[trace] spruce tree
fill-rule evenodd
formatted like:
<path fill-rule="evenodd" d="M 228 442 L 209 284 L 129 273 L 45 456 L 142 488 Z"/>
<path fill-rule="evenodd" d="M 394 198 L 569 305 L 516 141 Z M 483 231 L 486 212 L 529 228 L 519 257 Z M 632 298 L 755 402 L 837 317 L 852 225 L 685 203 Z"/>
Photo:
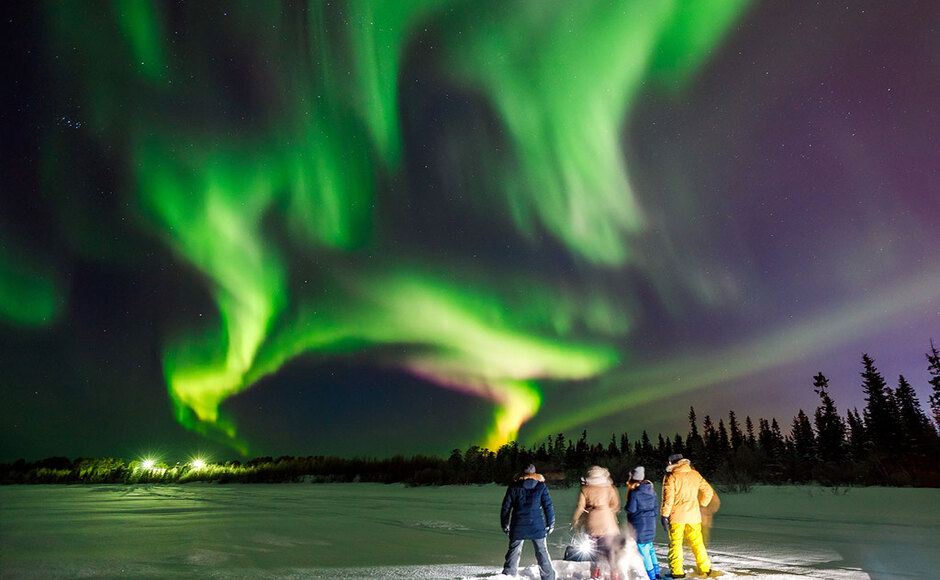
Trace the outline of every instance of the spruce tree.
<path fill-rule="evenodd" d="M 859 414 L 857 409 L 848 412 L 846 418 L 849 431 L 849 444 L 853 457 L 857 460 L 862 459 L 865 455 L 870 444 L 870 439 L 868 435 L 863 421 Z"/>
<path fill-rule="evenodd" d="M 918 399 L 916 393 L 904 376 L 900 374 L 897 388 L 893 394 L 897 405 L 900 435 L 899 440 L 901 450 L 918 452 L 924 450 L 931 439 L 935 436 L 935 432 L 926 415 L 923 411 Z"/>
<path fill-rule="evenodd" d="M 686 454 L 685 444 L 684 446 L 683 440 L 680 434 L 676 433 L 674 437 L 673 445 L 672 449 L 673 453 L 676 453 L 684 455 Z"/>
<path fill-rule="evenodd" d="M 647 462 L 654 460 L 654 450 L 646 430 L 643 430 L 640 442 L 640 450 L 639 455 Z"/>
<path fill-rule="evenodd" d="M 779 426 L 775 418 L 770 422 L 763 418 L 759 418 L 759 423 L 758 442 L 759 448 L 764 458 L 764 474 L 767 481 L 771 483 L 779 483 L 782 475 L 782 458 L 785 445 L 783 438 L 780 432 Z"/>
<path fill-rule="evenodd" d="M 706 415 L 703 420 L 703 428 L 705 448 L 707 453 L 713 453 L 719 449 L 719 441 L 718 434 L 713 424 L 709 415 Z"/>
<path fill-rule="evenodd" d="M 898 432 L 893 392 L 888 387 L 883 377 L 874 365 L 874 361 L 868 354 L 864 354 L 862 359 L 864 370 L 861 374 L 863 381 L 862 388 L 865 395 L 866 406 L 863 410 L 863 415 L 866 432 L 871 442 L 878 448 L 885 450 L 894 448 L 897 442 Z"/>
<path fill-rule="evenodd" d="M 723 458 L 727 456 L 731 447 L 727 430 L 723 422 L 723 419 L 719 419 L 718 428 L 718 443 L 720 452 Z"/>
<path fill-rule="evenodd" d="M 816 441 L 812 427 L 808 418 L 801 408 L 796 416 L 793 420 L 791 435 L 796 455 L 802 462 L 813 462 L 816 457 Z"/>
<path fill-rule="evenodd" d="M 627 433 L 622 433 L 620 440 L 620 446 L 621 456 L 625 458 L 630 454 L 630 449 L 629 438 Z"/>
<path fill-rule="evenodd" d="M 930 340 L 930 352 L 925 354 L 929 363 L 928 370 L 931 378 L 928 381 L 932 388 L 932 392 L 929 398 L 930 405 L 934 421 L 938 429 L 940 429 L 940 354 L 933 344 L 933 339 Z"/>
<path fill-rule="evenodd" d="M 729 424 L 728 426 L 730 434 L 730 440 L 731 448 L 736 451 L 742 447 L 744 439 L 740 427 L 733 410 L 729 410 Z"/>
<path fill-rule="evenodd" d="M 775 445 L 778 451 L 782 449 L 784 440 L 778 423 L 776 418 L 772 418 L 771 425 L 771 431 Z"/>
<path fill-rule="evenodd" d="M 709 415 L 706 415 L 703 420 L 704 456 L 697 460 L 706 471 L 710 471 L 718 465 L 719 460 L 721 453 L 718 434 L 713 424 Z"/>
<path fill-rule="evenodd" d="M 608 446 L 607 452 L 610 458 L 613 458 L 621 455 L 616 442 L 616 436 L 612 432 L 611 440 Z"/>
<path fill-rule="evenodd" d="M 757 440 L 755 436 L 753 422 L 748 414 L 745 421 L 746 437 L 746 443 L 748 447 L 754 449 L 757 445 Z"/>
<path fill-rule="evenodd" d="M 699 435 L 694 407 L 690 407 L 689 417 L 690 429 L 689 433 L 686 439 L 686 456 L 690 458 L 699 458 L 704 457 L 704 442 L 701 436 Z"/>
<path fill-rule="evenodd" d="M 773 451 L 773 436 L 771 432 L 769 423 L 765 418 L 760 418 L 759 421 L 758 442 L 760 450 L 766 455 L 769 456 Z"/>
<path fill-rule="evenodd" d="M 566 459 L 568 445 L 564 433 L 558 433 L 555 437 L 555 441 L 552 450 L 553 457 L 556 463 L 563 464 Z"/>
<path fill-rule="evenodd" d="M 695 414 L 694 407 L 690 407 L 689 416 L 690 430 L 686 440 L 691 440 L 700 437 L 698 432 L 696 412 Z"/>
<path fill-rule="evenodd" d="M 821 405 L 816 408 L 814 418 L 817 440 L 817 450 L 819 459 L 825 462 L 844 460 L 846 440 L 845 442 L 846 430 L 845 423 L 838 413 L 834 402 L 828 392 L 828 379 L 820 372 L 814 378 L 814 389 L 821 400 Z"/>

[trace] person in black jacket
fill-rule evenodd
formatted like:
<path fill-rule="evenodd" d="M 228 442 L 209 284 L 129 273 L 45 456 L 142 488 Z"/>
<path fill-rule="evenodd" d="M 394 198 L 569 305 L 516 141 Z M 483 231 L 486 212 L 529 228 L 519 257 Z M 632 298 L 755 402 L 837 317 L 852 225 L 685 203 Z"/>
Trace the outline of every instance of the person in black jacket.
<path fill-rule="evenodd" d="M 541 580 L 555 580 L 555 573 L 547 548 L 546 536 L 553 531 L 555 522 L 554 509 L 544 477 L 536 472 L 535 466 L 530 464 L 525 470 L 522 476 L 511 484 L 506 491 L 501 510 L 501 524 L 503 531 L 509 535 L 509 545 L 502 574 L 516 576 L 524 540 L 530 540 L 534 547 L 540 571 Z"/>

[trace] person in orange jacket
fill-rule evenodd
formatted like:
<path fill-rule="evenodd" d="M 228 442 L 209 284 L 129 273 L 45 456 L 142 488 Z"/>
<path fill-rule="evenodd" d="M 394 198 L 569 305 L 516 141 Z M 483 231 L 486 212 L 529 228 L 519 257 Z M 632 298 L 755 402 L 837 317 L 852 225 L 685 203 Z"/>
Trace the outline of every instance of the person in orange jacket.
<path fill-rule="evenodd" d="M 704 545 L 702 534 L 702 507 L 709 505 L 715 495 L 712 486 L 691 465 L 690 461 L 679 454 L 674 454 L 669 457 L 662 489 L 661 522 L 669 537 L 670 544 L 668 558 L 672 578 L 684 578 L 683 561 L 683 539 L 688 541 L 700 572 L 707 577 L 711 575 L 711 562 Z"/>

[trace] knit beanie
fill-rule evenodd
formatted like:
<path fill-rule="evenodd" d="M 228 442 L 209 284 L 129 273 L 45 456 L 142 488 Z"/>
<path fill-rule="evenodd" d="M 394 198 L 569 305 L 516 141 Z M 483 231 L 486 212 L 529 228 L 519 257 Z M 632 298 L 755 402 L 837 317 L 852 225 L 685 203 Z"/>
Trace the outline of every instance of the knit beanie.
<path fill-rule="evenodd" d="M 524 470 L 525 475 L 526 474 L 532 474 L 536 473 L 536 469 L 534 465 L 535 464 L 529 464 Z"/>
<path fill-rule="evenodd" d="M 645 478 L 645 468 L 642 466 L 636 466 L 631 473 L 630 478 L 635 481 L 643 481 Z"/>

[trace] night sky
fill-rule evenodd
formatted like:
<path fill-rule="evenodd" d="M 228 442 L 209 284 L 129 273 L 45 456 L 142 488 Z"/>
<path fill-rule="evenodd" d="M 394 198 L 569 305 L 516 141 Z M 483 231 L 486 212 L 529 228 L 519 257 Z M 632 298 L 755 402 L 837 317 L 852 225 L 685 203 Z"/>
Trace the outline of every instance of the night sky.
<path fill-rule="evenodd" d="M 607 442 L 611 433 L 686 433 L 689 406 L 701 416 L 776 417 L 786 430 L 798 409 L 814 410 L 813 374 L 825 373 L 840 411 L 863 406 L 860 357 L 870 353 L 891 387 L 903 373 L 927 404 L 927 351 L 940 332 L 940 3 L 934 2 L 747 2 L 743 0 L 218 2 L 125 0 L 120 2 L 8 2 L 3 5 L 2 167 L 0 180 L 0 461 L 49 457 L 159 455 L 169 462 L 199 451 L 219 460 L 247 456 L 441 454 L 473 444 L 495 447 L 514 437 L 529 445 L 557 432 Z"/>

